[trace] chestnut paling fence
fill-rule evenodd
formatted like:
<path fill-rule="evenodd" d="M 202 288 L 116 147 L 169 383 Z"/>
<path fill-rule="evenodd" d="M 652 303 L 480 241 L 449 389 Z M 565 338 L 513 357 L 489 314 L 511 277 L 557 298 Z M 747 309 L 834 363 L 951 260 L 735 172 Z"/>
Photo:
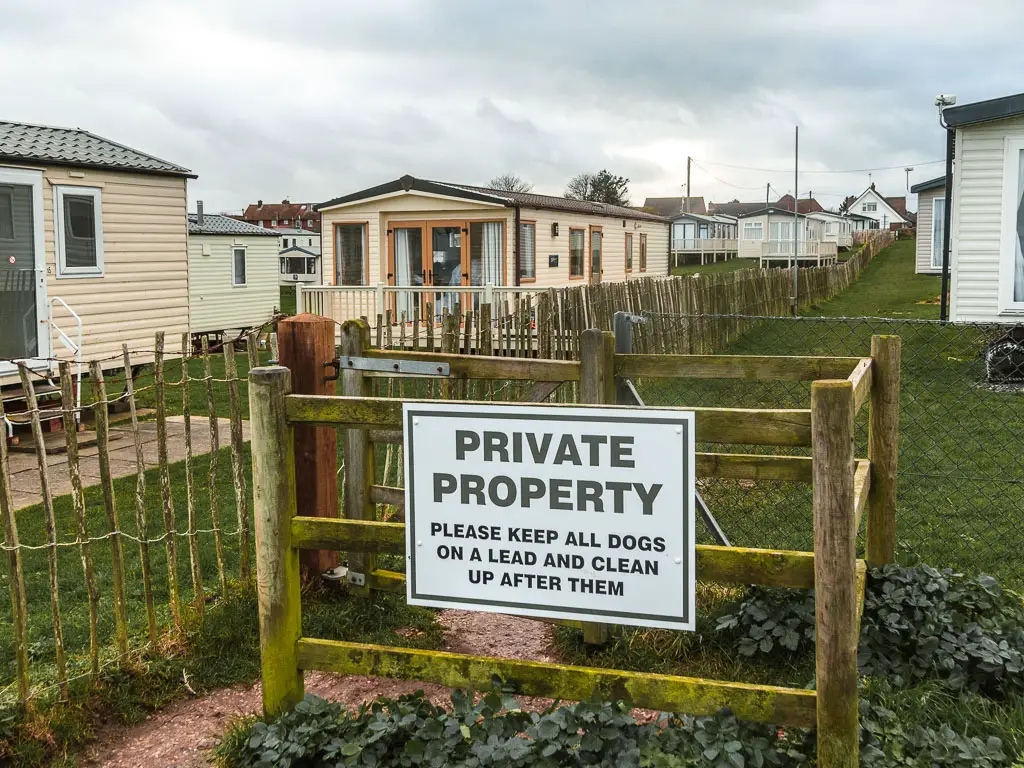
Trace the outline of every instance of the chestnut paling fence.
<path fill-rule="evenodd" d="M 728 583 L 816 589 L 816 691 L 481 657 L 324 640 L 302 635 L 300 557 L 304 551 L 328 549 L 349 552 L 348 576 L 353 592 L 370 598 L 375 590 L 405 591 L 405 574 L 377 567 L 378 554 L 405 554 L 404 524 L 378 519 L 378 504 L 402 505 L 402 488 L 376 484 L 375 443 L 402 443 L 402 399 L 371 397 L 372 377 L 359 368 L 342 369 L 343 397 L 291 394 L 291 371 L 280 366 L 254 369 L 250 377 L 256 539 L 264 708 L 271 716 L 292 706 L 302 697 L 304 669 L 389 676 L 460 686 L 485 686 L 496 675 L 525 694 L 580 700 L 596 692 L 611 699 L 626 693 L 636 706 L 706 715 L 728 705 L 741 718 L 818 729 L 819 763 L 826 767 L 858 765 L 857 639 L 867 565 L 892 562 L 895 544 L 895 485 L 899 404 L 899 338 L 873 337 L 870 358 L 615 354 L 613 334 L 594 329 L 581 334 L 579 361 L 527 360 L 419 352 L 371 351 L 368 324 L 353 320 L 342 327 L 342 346 L 349 354 L 448 365 L 456 380 L 441 382 L 453 390 L 478 378 L 530 382 L 525 401 L 545 402 L 568 383 L 576 386 L 581 404 L 614 404 L 618 379 L 751 377 L 811 382 L 810 408 L 694 408 L 697 444 L 759 447 L 761 453 L 698 453 L 695 471 L 701 476 L 808 483 L 813 488 L 813 552 L 697 545 L 697 579 Z M 309 428 L 345 429 L 344 517 L 297 515 L 295 430 Z M 854 455 L 854 419 L 867 403 L 872 436 L 866 459 Z M 586 640 L 599 643 L 607 637 L 607 626 L 567 622 L 582 627 Z M 856 540 L 862 521 L 866 524 L 866 560 L 856 559 Z"/>

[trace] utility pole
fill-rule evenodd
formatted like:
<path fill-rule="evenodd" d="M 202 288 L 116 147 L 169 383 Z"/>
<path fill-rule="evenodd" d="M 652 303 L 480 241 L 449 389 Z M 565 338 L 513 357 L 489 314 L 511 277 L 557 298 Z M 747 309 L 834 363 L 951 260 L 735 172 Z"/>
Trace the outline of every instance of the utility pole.
<path fill-rule="evenodd" d="M 798 300 L 798 261 L 799 235 L 798 192 L 798 168 L 799 146 L 799 127 L 795 126 L 794 183 L 794 231 L 793 235 L 794 239 L 793 245 L 794 249 L 793 258 L 793 289 L 792 312 L 794 316 L 797 314 Z"/>
<path fill-rule="evenodd" d="M 909 173 L 913 171 L 915 167 L 905 167 L 906 179 L 906 189 L 909 193 Z"/>
<path fill-rule="evenodd" d="M 686 183 L 686 196 L 684 200 L 684 212 L 689 213 L 689 201 L 691 193 L 691 167 L 692 159 L 689 155 L 687 158 Z"/>

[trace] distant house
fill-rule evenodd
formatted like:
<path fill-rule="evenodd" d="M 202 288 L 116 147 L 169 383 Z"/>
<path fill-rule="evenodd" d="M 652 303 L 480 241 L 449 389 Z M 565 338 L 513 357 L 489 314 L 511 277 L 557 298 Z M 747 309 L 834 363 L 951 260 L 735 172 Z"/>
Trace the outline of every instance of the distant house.
<path fill-rule="evenodd" d="M 884 197 L 876 189 L 873 182 L 850 206 L 849 212 L 876 220 L 882 229 L 899 229 L 912 224 L 907 214 L 906 197 Z"/>
<path fill-rule="evenodd" d="M 950 236 L 950 320 L 1019 323 L 1024 319 L 1024 93 L 985 101 L 944 108 L 942 115 L 945 123 L 954 134 L 954 166 L 949 192 L 951 211 Z"/>
<path fill-rule="evenodd" d="M 801 198 L 798 203 L 798 212 L 805 214 L 820 212 L 825 210 L 816 199 L 810 197 L 808 198 Z M 792 194 L 786 194 L 779 198 L 773 206 L 784 210 L 793 211 L 794 199 Z"/>
<path fill-rule="evenodd" d="M 320 215 L 311 203 L 294 203 L 285 198 L 281 203 L 265 203 L 261 200 L 247 206 L 239 218 L 254 225 L 269 228 L 292 229 L 299 229 L 319 233 L 321 229 Z"/>
<path fill-rule="evenodd" d="M 671 245 L 671 262 L 674 266 L 691 262 L 705 264 L 733 258 L 737 256 L 737 218 L 724 215 L 705 215 L 691 213 L 672 216 Z"/>
<path fill-rule="evenodd" d="M 810 216 L 772 207 L 744 214 L 738 217 L 740 233 L 738 252 L 740 258 L 759 259 L 761 267 L 784 266 L 793 262 L 794 255 L 801 266 L 819 266 L 836 261 L 838 249 L 837 243 L 826 240 L 824 236 L 825 222 Z M 794 224 L 796 228 L 796 238 L 794 238 Z"/>
<path fill-rule="evenodd" d="M 915 272 L 921 274 L 941 274 L 945 216 L 946 180 L 945 176 L 941 176 L 912 186 L 910 191 L 918 196 L 916 252 Z"/>
<path fill-rule="evenodd" d="M 879 220 L 867 216 L 851 212 L 847 212 L 844 216 L 850 221 L 851 231 L 856 232 L 879 228 Z"/>
<path fill-rule="evenodd" d="M 189 330 L 189 290 L 186 215 L 187 180 L 195 177 L 190 170 L 83 130 L 0 121 L 0 358 L 16 359 L 41 372 L 54 372 L 54 358 L 87 360 L 120 356 L 123 343 L 138 351 L 137 360 L 144 363 L 157 331 L 166 331 L 170 350 L 177 348 L 175 337 Z M 17 379 L 15 364 L 0 360 L 0 383 Z"/>
<path fill-rule="evenodd" d="M 511 192 L 461 184 L 423 180 L 408 175 L 377 186 L 349 193 L 317 205 L 326 235 L 323 240 L 323 270 L 329 283 L 340 286 L 363 287 L 384 286 L 392 311 L 409 318 L 426 308 L 421 299 L 432 302 L 436 312 L 444 302 L 453 303 L 468 291 L 444 291 L 450 287 L 472 287 L 499 286 L 551 287 L 624 280 L 649 275 L 668 274 L 669 221 L 660 216 L 631 208 L 531 193 Z M 364 314 L 385 310 L 360 310 Z"/>
<path fill-rule="evenodd" d="M 281 285 L 292 285 L 296 283 L 311 284 L 321 284 L 323 280 L 321 264 L 321 234 L 299 229 L 278 229 L 279 239 L 280 270 L 279 281 Z"/>
<path fill-rule="evenodd" d="M 242 329 L 260 325 L 271 319 L 280 302 L 278 282 L 278 236 L 276 232 L 225 216 L 204 214 L 200 201 L 197 213 L 188 215 L 188 259 L 190 324 L 192 334 L 217 333 L 230 329 Z"/>
<path fill-rule="evenodd" d="M 643 209 L 665 217 L 671 218 L 683 213 L 707 214 L 707 209 L 704 198 L 700 196 L 692 197 L 649 197 L 645 199 Z"/>

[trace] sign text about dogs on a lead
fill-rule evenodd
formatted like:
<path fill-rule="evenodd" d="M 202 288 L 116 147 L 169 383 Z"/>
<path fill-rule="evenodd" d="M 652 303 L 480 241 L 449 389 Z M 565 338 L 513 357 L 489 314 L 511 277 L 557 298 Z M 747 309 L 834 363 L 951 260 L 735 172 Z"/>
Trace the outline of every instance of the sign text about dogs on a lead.
<path fill-rule="evenodd" d="M 407 589 L 410 604 L 682 629 L 694 627 L 693 414 L 673 411 L 435 403 L 404 406 L 408 576 Z"/>

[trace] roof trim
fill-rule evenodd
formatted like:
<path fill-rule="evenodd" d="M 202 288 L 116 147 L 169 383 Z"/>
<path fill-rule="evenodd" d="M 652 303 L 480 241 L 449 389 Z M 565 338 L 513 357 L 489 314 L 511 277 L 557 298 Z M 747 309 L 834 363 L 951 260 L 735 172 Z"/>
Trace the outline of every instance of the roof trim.
<path fill-rule="evenodd" d="M 770 207 L 739 215 L 737 219 L 751 218 L 757 216 L 778 214 L 792 218 L 794 215 L 799 218 L 807 218 L 808 214 L 800 213 L 785 209 Z"/>
<path fill-rule="evenodd" d="M 471 191 L 457 187 L 415 178 L 407 174 L 399 179 L 342 196 L 313 206 L 314 211 L 321 211 L 351 203 L 366 201 L 399 193 L 416 191 L 445 197 L 497 204 L 511 208 L 514 204 L 508 199 Z"/>
<path fill-rule="evenodd" d="M 30 156 L 0 153 L 0 162 L 27 164 L 37 166 L 51 166 L 94 169 L 146 175 L 168 176 L 186 179 L 198 179 L 198 175 L 186 169 L 180 171 L 134 168 L 110 164 L 62 160 L 36 156 Z"/>
<path fill-rule="evenodd" d="M 946 176 L 942 174 L 942 176 L 910 186 L 910 192 L 915 194 L 921 192 L 944 187 L 946 182 Z"/>
<path fill-rule="evenodd" d="M 975 124 L 1024 115 L 1024 93 L 1011 95 L 957 106 L 946 107 L 942 112 L 942 116 L 947 126 L 956 128 Z"/>
<path fill-rule="evenodd" d="M 279 251 L 279 255 L 284 255 L 296 251 L 300 252 L 310 257 L 315 257 L 319 258 L 323 254 L 308 250 L 306 247 L 296 246 L 291 246 L 283 250 Z"/>

